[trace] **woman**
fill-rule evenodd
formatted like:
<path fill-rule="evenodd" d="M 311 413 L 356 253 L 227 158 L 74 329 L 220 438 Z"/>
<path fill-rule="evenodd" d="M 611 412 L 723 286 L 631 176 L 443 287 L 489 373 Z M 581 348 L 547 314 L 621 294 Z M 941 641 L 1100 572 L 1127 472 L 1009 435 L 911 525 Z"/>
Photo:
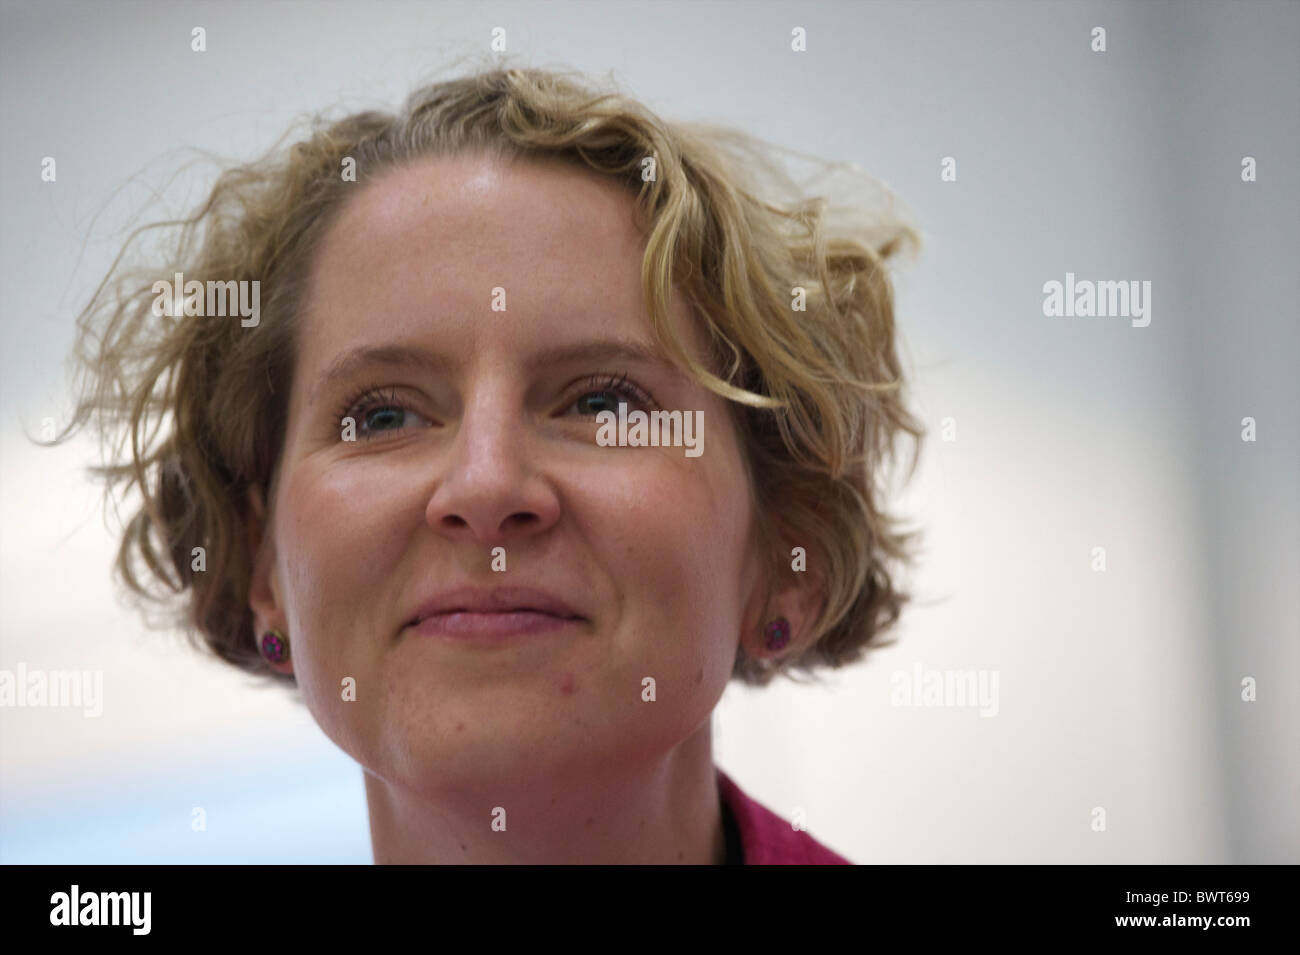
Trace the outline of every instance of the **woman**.
<path fill-rule="evenodd" d="M 894 623 L 905 600 L 886 565 L 910 559 L 908 538 L 882 510 L 877 478 L 898 434 L 923 434 L 905 407 L 894 341 L 892 291 L 884 263 L 915 231 L 888 215 L 832 229 L 823 202 L 760 200 L 760 183 L 785 183 L 751 140 L 725 131 L 663 122 L 630 99 L 561 74 L 511 68 L 435 84 L 413 94 L 400 116 L 368 112 L 316 126 L 302 143 L 222 175 L 202 209 L 180 226 L 175 257 L 98 296 L 81 318 L 82 397 L 72 429 L 91 421 L 122 442 L 105 476 L 141 494 L 142 504 L 123 535 L 117 570 L 139 594 L 178 594 L 196 641 L 226 662 L 295 687 L 324 732 L 363 767 L 376 862 L 671 863 L 843 863 L 847 861 L 751 800 L 712 763 L 710 715 L 730 679 L 763 686 L 775 675 L 850 663 Z"/>

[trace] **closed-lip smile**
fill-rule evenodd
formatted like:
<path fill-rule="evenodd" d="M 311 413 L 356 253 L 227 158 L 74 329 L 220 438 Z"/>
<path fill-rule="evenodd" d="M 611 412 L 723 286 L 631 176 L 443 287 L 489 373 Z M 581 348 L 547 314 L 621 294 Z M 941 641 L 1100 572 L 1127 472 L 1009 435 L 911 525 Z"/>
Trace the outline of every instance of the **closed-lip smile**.
<path fill-rule="evenodd" d="M 544 615 L 562 620 L 584 620 L 584 616 L 561 598 L 544 590 L 525 587 L 509 587 L 487 588 L 462 587 L 446 591 L 423 603 L 408 620 L 406 626 L 415 626 L 431 618 L 455 614 L 484 615 L 509 621 L 511 615 Z"/>

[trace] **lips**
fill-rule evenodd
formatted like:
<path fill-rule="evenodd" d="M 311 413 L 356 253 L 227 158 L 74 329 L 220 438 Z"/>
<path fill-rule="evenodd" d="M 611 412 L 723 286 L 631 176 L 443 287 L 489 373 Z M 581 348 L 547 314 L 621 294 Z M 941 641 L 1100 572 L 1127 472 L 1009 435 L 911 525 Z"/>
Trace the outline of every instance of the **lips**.
<path fill-rule="evenodd" d="M 408 621 L 406 626 L 416 626 L 426 619 L 447 615 L 484 615 L 483 619 L 505 619 L 505 615 L 517 615 L 517 619 L 524 619 L 526 615 L 542 615 L 562 620 L 584 620 L 584 616 L 563 598 L 546 590 L 522 587 L 481 588 L 463 587 L 444 592 L 423 603 Z"/>

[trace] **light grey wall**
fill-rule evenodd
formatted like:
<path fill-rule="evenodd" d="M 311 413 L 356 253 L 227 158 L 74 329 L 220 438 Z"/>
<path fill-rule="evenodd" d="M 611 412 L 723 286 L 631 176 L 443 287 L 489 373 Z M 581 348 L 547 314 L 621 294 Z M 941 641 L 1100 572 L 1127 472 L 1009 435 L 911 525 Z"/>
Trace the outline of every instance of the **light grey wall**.
<path fill-rule="evenodd" d="M 485 52 L 492 27 L 505 27 L 512 54 L 534 64 L 607 72 L 666 117 L 719 119 L 801 151 L 855 161 L 894 187 L 924 224 L 928 248 L 899 276 L 899 316 L 918 408 L 933 435 L 902 508 L 928 530 L 926 561 L 913 581 L 927 604 L 907 612 L 897 645 L 818 688 L 730 689 L 715 716 L 719 760 L 750 792 L 786 816 L 803 809 L 811 832 L 856 861 L 1300 862 L 1300 572 L 1299 199 L 1300 10 L 1295 3 L 620 3 L 4 4 L 0 46 L 0 193 L 5 227 L 0 237 L 0 667 L 76 668 L 104 673 L 104 715 L 27 708 L 0 711 L 0 861 L 369 861 L 360 775 L 297 707 L 185 652 L 178 639 L 148 632 L 115 598 L 107 576 L 113 547 L 80 469 L 93 448 L 34 449 L 21 434 L 68 407 L 62 368 L 76 313 L 108 266 L 132 217 L 182 211 L 200 197 L 215 167 L 197 165 L 169 184 L 190 145 L 242 160 L 260 152 L 305 110 L 391 106 L 454 58 Z M 1151 281 L 1151 320 L 1043 316 L 1043 285 L 1070 272 L 1080 279 Z M 998 672 L 998 713 L 894 705 L 892 677 L 914 668 Z M 58 182 L 40 182 L 43 156 L 57 158 Z M 207 836 L 190 829 L 192 807 L 208 811 Z M 191 27 L 206 28 L 208 52 L 190 51 Z M 1242 157 L 1257 159 L 1258 181 L 1241 181 Z M 792 28 L 807 29 L 807 52 L 790 50 Z M 1258 701 L 1241 701 L 1244 677 L 1257 679 Z M 1091 50 L 1093 27 L 1106 28 L 1107 51 Z M 943 157 L 956 159 L 957 181 L 941 180 Z M 1258 441 L 1239 438 L 1246 416 L 1257 421 Z M 1093 547 L 1105 547 L 1106 572 L 1093 570 Z M 1106 831 L 1092 830 L 1095 807 L 1106 809 Z"/>

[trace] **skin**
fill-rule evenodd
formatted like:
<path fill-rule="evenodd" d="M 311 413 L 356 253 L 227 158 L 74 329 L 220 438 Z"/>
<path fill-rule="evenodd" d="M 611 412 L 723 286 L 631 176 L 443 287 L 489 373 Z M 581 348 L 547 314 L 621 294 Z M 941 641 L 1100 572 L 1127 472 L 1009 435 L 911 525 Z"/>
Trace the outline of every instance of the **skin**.
<path fill-rule="evenodd" d="M 274 626 L 289 636 L 292 658 L 278 668 L 295 674 L 306 704 L 325 733 L 364 768 L 376 863 L 721 863 L 725 844 L 712 758 L 710 716 L 731 674 L 739 642 L 761 657 L 761 581 L 746 474 L 726 403 L 672 365 L 624 358 L 534 362 L 541 349 L 587 341 L 632 340 L 658 352 L 639 284 L 644 240 L 632 222 L 633 196 L 591 172 L 567 165 L 464 157 L 420 161 L 359 185 L 315 254 L 298 341 L 286 437 L 270 508 L 253 495 L 255 568 L 250 601 L 260 632 Z M 586 619 L 560 632 L 477 643 L 421 634 L 406 626 L 422 602 L 460 585 L 538 587 L 560 595 Z M 704 454 L 687 458 L 682 447 L 601 447 L 594 412 L 634 399 L 606 391 L 604 378 L 625 374 L 663 409 L 703 410 Z M 451 363 L 444 369 L 373 362 L 325 377 L 352 348 L 391 345 L 440 353 Z M 792 589 L 778 592 L 772 610 L 792 623 L 791 652 L 797 652 L 811 598 Z M 354 412 L 357 440 L 342 440 L 343 406 L 366 386 L 381 386 L 382 397 Z M 679 333 L 703 358 L 697 321 L 679 294 L 672 315 Z M 490 308 L 495 287 L 506 289 L 506 311 Z M 490 567 L 495 547 L 506 550 L 507 571 Z M 641 699 L 645 676 L 656 680 L 656 701 Z M 355 701 L 343 700 L 346 678 L 355 681 Z"/>

